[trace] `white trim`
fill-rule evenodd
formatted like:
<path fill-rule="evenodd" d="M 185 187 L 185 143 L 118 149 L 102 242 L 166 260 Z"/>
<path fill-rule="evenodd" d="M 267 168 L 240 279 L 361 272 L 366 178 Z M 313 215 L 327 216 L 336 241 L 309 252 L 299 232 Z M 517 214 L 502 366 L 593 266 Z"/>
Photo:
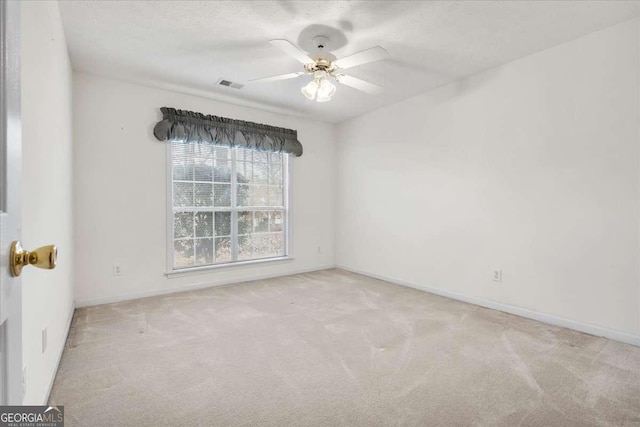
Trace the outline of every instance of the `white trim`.
<path fill-rule="evenodd" d="M 212 273 L 212 270 L 229 269 L 250 266 L 259 265 L 282 262 L 291 261 L 295 260 L 294 258 L 286 256 L 269 258 L 240 261 L 222 264 L 215 264 L 181 269 L 169 271 L 165 273 L 166 277 L 170 278 L 194 275 Z"/>
<path fill-rule="evenodd" d="M 338 264 L 293 271 L 284 274 L 280 273 L 249 276 L 228 280 L 210 281 L 166 289 L 162 289 L 119 296 L 86 299 L 76 301 L 75 307 L 79 308 L 168 294 L 219 286 L 228 285 L 255 280 L 260 280 L 290 275 L 294 275 L 334 268 L 340 269 L 395 284 L 408 287 L 460 301 L 504 312 L 548 324 L 566 328 L 592 335 L 604 337 L 613 340 L 633 345 L 640 346 L 640 336 L 616 330 L 563 318 L 527 309 L 480 298 L 469 296 L 456 292 L 436 288 L 413 282 L 381 275 L 369 273 L 358 269 Z"/>
<path fill-rule="evenodd" d="M 293 239 L 293 225 L 292 212 L 293 190 L 292 180 L 293 172 L 293 161 L 292 154 L 283 153 L 286 159 L 286 165 L 283 165 L 283 173 L 286 174 L 283 178 L 287 189 L 286 195 L 284 199 L 285 209 L 284 216 L 285 214 L 285 230 L 284 228 L 285 236 L 284 242 L 285 244 L 285 253 L 287 257 L 294 257 L 292 245 Z"/>
<path fill-rule="evenodd" d="M 297 270 L 283 273 L 283 272 L 258 275 L 251 275 L 233 279 L 211 280 L 204 282 L 174 287 L 141 292 L 118 296 L 93 298 L 85 299 L 76 301 L 76 307 L 78 308 L 132 300 L 149 297 L 170 294 L 187 291 L 240 283 L 250 281 L 261 280 L 291 275 L 295 275 L 317 271 L 335 268 L 333 264 L 311 268 Z"/>
<path fill-rule="evenodd" d="M 62 343 L 56 362 L 55 366 L 55 370 L 50 380 L 44 399 L 43 405 L 47 405 L 50 397 L 50 395 L 60 364 L 68 338 L 70 330 L 76 307 L 75 301 L 74 303 L 73 301 L 69 315 L 67 320 L 66 329 Z"/>
<path fill-rule="evenodd" d="M 472 304 L 496 310 L 512 314 L 544 323 L 562 327 L 574 330 L 595 336 L 599 336 L 633 345 L 640 346 L 640 336 L 620 331 L 599 326 L 580 322 L 523 308 L 476 297 L 464 295 L 460 293 L 436 288 L 413 282 L 381 275 L 369 273 L 358 269 L 349 267 L 342 265 L 336 265 L 337 268 L 377 279 L 423 291 Z"/>
<path fill-rule="evenodd" d="M 172 156 L 172 142 L 166 142 L 166 156 L 165 160 L 166 168 L 166 198 L 165 202 L 166 212 L 165 224 L 166 224 L 165 246 L 166 252 L 166 271 L 172 271 L 173 267 L 174 250 L 173 233 L 173 210 L 172 203 L 173 205 L 172 196 L 173 179 Z"/>

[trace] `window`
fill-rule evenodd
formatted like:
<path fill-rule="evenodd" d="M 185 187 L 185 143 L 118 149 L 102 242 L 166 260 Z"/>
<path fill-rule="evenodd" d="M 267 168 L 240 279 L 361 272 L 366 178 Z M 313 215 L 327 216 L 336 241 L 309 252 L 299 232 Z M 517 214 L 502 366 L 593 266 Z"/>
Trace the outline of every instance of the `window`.
<path fill-rule="evenodd" d="M 171 208 L 170 223 L 171 235 L 169 251 L 172 270 L 195 267 L 235 263 L 245 261 L 284 257 L 288 255 L 287 241 L 288 231 L 288 174 L 289 154 L 269 153 L 246 149 L 219 147 L 207 144 L 172 142 L 170 159 L 171 181 L 170 196 Z"/>

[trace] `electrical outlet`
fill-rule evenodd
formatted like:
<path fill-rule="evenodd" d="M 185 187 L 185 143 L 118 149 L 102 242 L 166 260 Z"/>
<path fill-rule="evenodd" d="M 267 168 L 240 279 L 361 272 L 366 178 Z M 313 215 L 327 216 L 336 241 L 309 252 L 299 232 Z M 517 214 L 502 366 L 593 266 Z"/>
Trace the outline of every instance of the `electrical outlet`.
<path fill-rule="evenodd" d="M 122 270 L 120 264 L 114 264 L 112 268 L 113 274 L 115 276 L 121 276 L 122 274 Z"/>
<path fill-rule="evenodd" d="M 46 327 L 42 329 L 42 337 L 41 335 L 42 341 L 42 353 L 44 354 L 46 350 L 47 346 L 47 329 Z"/>
<path fill-rule="evenodd" d="M 492 276 L 493 281 L 498 282 L 502 282 L 502 270 L 494 270 L 493 273 L 493 278 Z"/>

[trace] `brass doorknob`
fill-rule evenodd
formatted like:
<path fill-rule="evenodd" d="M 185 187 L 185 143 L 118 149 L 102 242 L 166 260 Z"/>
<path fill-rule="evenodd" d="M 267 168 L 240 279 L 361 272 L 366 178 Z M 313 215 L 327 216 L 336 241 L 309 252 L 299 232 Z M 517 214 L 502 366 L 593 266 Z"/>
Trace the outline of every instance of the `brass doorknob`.
<path fill-rule="evenodd" d="M 10 253 L 10 265 L 11 275 L 15 277 L 20 275 L 23 267 L 27 265 L 32 265 L 39 268 L 48 269 L 54 269 L 56 265 L 57 255 L 57 249 L 55 245 L 49 245 L 38 248 L 31 252 L 24 250 L 20 242 L 18 241 L 14 241 L 11 246 Z"/>

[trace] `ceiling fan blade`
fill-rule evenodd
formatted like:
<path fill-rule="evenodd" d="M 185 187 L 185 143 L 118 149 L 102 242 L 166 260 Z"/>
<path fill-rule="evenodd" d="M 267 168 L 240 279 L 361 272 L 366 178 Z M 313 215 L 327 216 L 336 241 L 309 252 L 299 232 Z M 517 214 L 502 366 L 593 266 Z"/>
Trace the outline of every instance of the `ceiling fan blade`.
<path fill-rule="evenodd" d="M 314 63 L 314 60 L 307 55 L 306 53 L 290 42 L 286 40 L 282 39 L 276 39 L 269 42 L 272 46 L 276 47 L 289 56 L 304 64 Z"/>
<path fill-rule="evenodd" d="M 354 77 L 343 75 L 338 75 L 336 80 L 340 83 L 358 90 L 371 94 L 378 94 L 382 93 L 384 89 L 382 87 L 368 82 Z"/>
<path fill-rule="evenodd" d="M 388 52 L 383 48 L 379 46 L 377 46 L 364 50 L 343 58 L 337 60 L 332 63 L 342 69 L 345 69 L 364 64 L 384 59 L 389 57 Z"/>
<path fill-rule="evenodd" d="M 296 78 L 305 74 L 305 72 L 297 72 L 295 73 L 291 73 L 280 75 L 269 77 L 254 79 L 248 81 L 250 82 L 270 82 L 283 80 Z"/>

